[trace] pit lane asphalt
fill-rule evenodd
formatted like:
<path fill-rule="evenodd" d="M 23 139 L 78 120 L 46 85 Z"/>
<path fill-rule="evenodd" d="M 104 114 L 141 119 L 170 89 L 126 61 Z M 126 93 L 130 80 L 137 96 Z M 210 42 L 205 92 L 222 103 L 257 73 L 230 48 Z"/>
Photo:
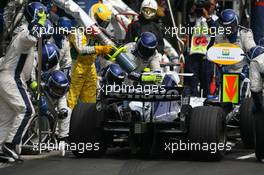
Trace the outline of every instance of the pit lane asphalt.
<path fill-rule="evenodd" d="M 21 164 L 15 164 L 15 165 L 0 169 L 0 174 L 3 175 L 183 175 L 249 175 L 264 175 L 264 164 L 258 163 L 254 157 L 252 156 L 253 150 L 245 150 L 235 149 L 226 155 L 222 161 L 218 162 L 203 162 L 193 161 L 186 155 L 180 155 L 176 158 L 159 157 L 143 157 L 136 155 L 131 155 L 127 149 L 117 149 L 111 150 L 102 158 L 90 159 L 82 159 L 76 158 L 68 152 L 66 157 L 54 156 L 42 159 L 28 160 Z"/>

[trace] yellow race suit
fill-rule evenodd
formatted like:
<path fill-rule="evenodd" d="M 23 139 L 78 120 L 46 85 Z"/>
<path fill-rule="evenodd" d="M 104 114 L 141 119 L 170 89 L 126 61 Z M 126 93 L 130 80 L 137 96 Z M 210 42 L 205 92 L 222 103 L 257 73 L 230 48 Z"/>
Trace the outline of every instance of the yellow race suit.
<path fill-rule="evenodd" d="M 85 35 L 85 34 L 81 32 L 77 32 L 74 34 L 70 34 L 70 39 L 72 58 L 77 60 L 76 61 L 72 67 L 71 82 L 68 97 L 67 102 L 68 100 L 68 105 L 72 110 L 77 103 L 77 102 L 79 98 L 81 102 L 86 103 L 95 103 L 96 101 L 96 85 L 97 77 L 95 65 L 96 54 L 95 47 L 91 44 L 94 40 Z"/>

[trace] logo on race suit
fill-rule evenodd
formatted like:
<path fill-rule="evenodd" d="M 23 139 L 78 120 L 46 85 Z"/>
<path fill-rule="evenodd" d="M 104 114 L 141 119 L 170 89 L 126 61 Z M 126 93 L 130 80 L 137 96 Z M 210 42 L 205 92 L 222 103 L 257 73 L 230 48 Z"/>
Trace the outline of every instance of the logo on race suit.
<path fill-rule="evenodd" d="M 217 64 L 226 65 L 231 65 L 236 64 L 243 60 L 244 58 L 244 51 L 238 46 L 234 44 L 228 43 L 221 43 L 213 46 L 208 50 L 207 55 L 208 60 L 213 62 Z"/>
<path fill-rule="evenodd" d="M 230 50 L 228 49 L 223 49 L 222 51 L 222 55 L 225 56 L 229 56 L 230 54 Z"/>
<path fill-rule="evenodd" d="M 239 81 L 240 83 L 239 76 L 240 78 L 239 74 L 223 74 L 222 92 L 222 102 L 231 102 L 235 104 L 238 104 L 239 102 Z"/>

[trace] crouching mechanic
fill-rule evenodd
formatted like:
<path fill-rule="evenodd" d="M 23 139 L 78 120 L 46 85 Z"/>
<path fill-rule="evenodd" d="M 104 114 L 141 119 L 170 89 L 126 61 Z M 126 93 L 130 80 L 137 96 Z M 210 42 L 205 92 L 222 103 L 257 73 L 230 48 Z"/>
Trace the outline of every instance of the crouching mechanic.
<path fill-rule="evenodd" d="M 251 48 L 248 54 L 248 55 L 251 60 L 250 65 L 249 77 L 251 84 L 251 90 L 252 96 L 254 103 L 255 108 L 253 109 L 254 115 L 255 113 L 256 127 L 255 125 L 256 131 L 256 143 L 255 150 L 256 156 L 259 161 L 264 162 L 264 153 L 263 149 L 264 139 L 264 133 L 263 126 L 264 128 L 263 107 L 263 89 L 264 69 L 264 47 L 258 46 Z"/>
<path fill-rule="evenodd" d="M 46 23 L 46 8 L 43 4 L 36 2 L 26 4 L 24 13 L 27 23 L 18 28 L 19 32 L 13 37 L 6 54 L 4 57 L 0 58 L 0 105 L 1 109 L 0 120 L 0 144 L 2 144 L 2 150 L 5 155 L 14 159 L 15 160 L 21 160 L 19 154 L 19 149 L 17 152 L 17 146 L 20 145 L 22 138 L 27 128 L 31 118 L 34 113 L 34 110 L 28 94 L 26 90 L 26 82 L 29 78 L 33 67 L 34 56 L 34 51 L 37 41 L 40 36 L 41 27 Z"/>
<path fill-rule="evenodd" d="M 135 42 L 129 43 L 122 47 L 118 49 L 118 50 L 126 52 L 129 57 L 136 63 L 137 67 L 137 69 L 128 75 L 128 78 L 138 81 L 140 83 L 149 82 L 160 83 L 162 79 L 162 78 L 161 74 L 158 74 L 161 72 L 160 61 L 162 58 L 162 54 L 158 53 L 157 48 L 158 42 L 156 37 L 153 33 L 149 32 L 143 32 L 140 38 Z M 123 70 L 116 64 L 110 64 L 109 66 L 105 67 L 102 71 L 102 78 L 111 77 L 109 79 L 121 80 L 119 81 L 113 81 L 116 82 L 121 82 L 121 84 L 126 80 L 125 77 Z M 111 84 L 114 82 L 110 81 L 106 81 L 106 82 Z M 143 73 L 148 73 L 146 74 Z"/>
<path fill-rule="evenodd" d="M 96 41 L 92 34 L 85 31 L 77 30 L 76 34 L 71 34 L 70 37 L 71 51 L 72 59 L 77 59 L 73 66 L 71 77 L 71 82 L 67 101 L 70 108 L 73 109 L 77 103 L 78 99 L 84 103 L 95 103 L 96 99 L 97 77 L 95 65 L 95 61 L 96 57 L 102 55 L 106 55 L 111 52 L 113 46 L 105 45 L 107 46 L 97 45 Z M 97 25 L 103 27 L 102 23 L 106 23 L 110 21 L 112 14 L 107 8 L 102 8 L 98 7 L 96 11 L 96 18 Z"/>
<path fill-rule="evenodd" d="M 256 109 L 256 111 L 260 111 L 262 106 L 263 96 L 262 92 L 263 88 L 263 84 L 264 66 L 264 47 L 258 46 L 251 48 L 249 52 L 248 51 L 248 55 L 251 61 L 250 63 L 249 76 L 251 84 L 251 90 L 252 98 L 253 98 Z"/>
<path fill-rule="evenodd" d="M 134 56 L 130 57 L 136 59 L 134 60 L 138 66 L 136 70 L 138 72 L 144 72 L 145 67 L 150 69 L 149 71 L 155 72 L 161 70 L 160 64 L 161 58 L 162 60 L 162 55 L 157 51 L 158 41 L 155 35 L 156 34 L 154 34 L 150 32 L 143 32 L 140 37 L 136 42 L 129 43 L 125 45 L 126 51 Z"/>
<path fill-rule="evenodd" d="M 41 80 L 44 84 L 42 90 L 45 95 L 52 101 L 52 104 L 42 102 L 48 105 L 47 109 L 50 109 L 50 111 L 54 111 L 54 107 L 58 109 L 58 123 L 57 128 L 58 134 L 58 140 L 61 146 L 62 155 L 64 156 L 65 152 L 65 145 L 68 141 L 71 112 L 73 111 L 68 107 L 66 98 L 69 87 L 70 82 L 69 82 L 67 73 L 60 70 L 60 62 L 64 61 L 65 57 L 61 58 L 60 54 L 61 52 L 58 48 L 54 43 L 47 42 L 43 45 L 42 50 L 42 67 Z M 31 89 L 35 91 L 37 90 L 36 81 L 37 69 L 33 70 L 31 80 L 33 81 L 31 84 Z M 46 112 L 41 112 L 44 114 Z M 64 67 L 61 68 L 64 70 Z"/>
<path fill-rule="evenodd" d="M 141 82 L 149 82 L 160 83 L 162 79 L 162 77 L 160 73 L 161 71 L 160 62 L 162 58 L 162 55 L 157 51 L 158 41 L 154 33 L 148 32 L 143 32 L 137 42 L 134 42 L 126 44 L 124 48 L 131 59 L 134 59 L 134 62 L 138 65 L 137 69 L 133 72 L 129 74 L 129 78 L 137 80 Z M 149 74 L 140 74 L 146 72 L 144 73 L 149 72 Z"/>

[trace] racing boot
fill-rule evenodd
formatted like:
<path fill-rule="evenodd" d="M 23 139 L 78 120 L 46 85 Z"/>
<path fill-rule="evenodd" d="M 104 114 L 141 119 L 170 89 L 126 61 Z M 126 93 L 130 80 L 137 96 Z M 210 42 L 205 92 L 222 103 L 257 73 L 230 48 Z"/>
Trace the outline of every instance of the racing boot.
<path fill-rule="evenodd" d="M 14 163 L 15 161 L 16 160 L 11 157 L 8 157 L 4 155 L 1 155 L 0 153 L 0 162 L 3 163 Z"/>
<path fill-rule="evenodd" d="M 0 147 L 0 163 L 12 163 L 16 161 L 11 157 L 7 157 L 2 151 L 2 144 Z"/>
<path fill-rule="evenodd" d="M 65 156 L 67 149 L 69 145 L 69 138 L 67 137 L 63 137 L 65 138 L 58 138 L 59 148 L 60 154 L 63 158 Z"/>
<path fill-rule="evenodd" d="M 16 160 L 11 157 L 8 157 L 2 153 L 0 153 L 0 163 L 14 163 L 15 161 Z"/>
<path fill-rule="evenodd" d="M 23 160 L 19 157 L 21 156 L 17 153 L 16 149 L 16 145 L 11 143 L 4 143 L 2 147 L 2 150 L 5 156 L 8 157 L 12 158 L 16 161 L 22 162 Z"/>

